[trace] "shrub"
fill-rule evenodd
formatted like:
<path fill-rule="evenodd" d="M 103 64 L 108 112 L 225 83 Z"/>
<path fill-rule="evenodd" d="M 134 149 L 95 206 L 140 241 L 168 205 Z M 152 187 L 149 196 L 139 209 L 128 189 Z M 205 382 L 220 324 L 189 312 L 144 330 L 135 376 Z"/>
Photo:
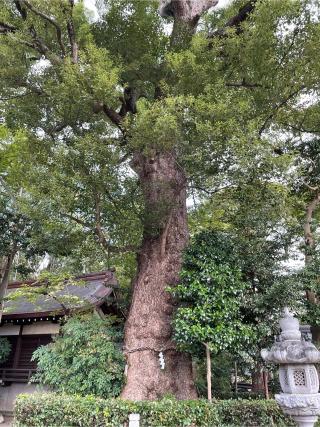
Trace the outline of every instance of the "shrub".
<path fill-rule="evenodd" d="M 288 417 L 284 416 L 274 401 L 244 401 L 238 400 L 216 401 L 211 405 L 206 400 L 188 401 L 178 401 L 171 399 L 164 399 L 160 401 L 148 402 L 130 402 L 117 399 L 111 399 L 105 400 L 91 396 L 84 397 L 50 393 L 50 394 L 19 395 L 15 407 L 15 427 L 122 427 L 127 420 L 130 413 L 141 413 L 141 427 L 254 427 L 271 427 L 287 427 L 295 425 Z"/>
<path fill-rule="evenodd" d="M 124 357 L 118 344 L 122 337 L 121 331 L 115 325 L 115 319 L 110 316 L 103 319 L 90 314 L 72 317 L 61 327 L 61 335 L 55 338 L 54 342 L 39 348 L 34 352 L 33 359 L 37 361 L 38 370 L 32 381 L 49 386 L 55 390 L 67 393 L 85 395 L 94 395 L 105 398 L 115 397 L 119 395 L 123 385 Z"/>
<path fill-rule="evenodd" d="M 2 363 L 6 361 L 10 353 L 11 349 L 11 345 L 7 338 L 1 337 L 0 338 L 0 363 Z"/>
<path fill-rule="evenodd" d="M 265 427 L 269 426 L 286 427 L 297 425 L 284 415 L 282 411 L 274 400 L 243 400 L 240 399 L 236 400 L 222 400 L 216 405 L 221 424 L 229 427 L 233 426 L 258 427 Z"/>

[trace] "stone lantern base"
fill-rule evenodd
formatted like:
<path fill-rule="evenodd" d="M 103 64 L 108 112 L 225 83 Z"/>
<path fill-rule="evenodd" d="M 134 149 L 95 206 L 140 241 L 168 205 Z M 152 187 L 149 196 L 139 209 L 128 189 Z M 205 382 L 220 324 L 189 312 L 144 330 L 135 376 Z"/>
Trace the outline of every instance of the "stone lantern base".
<path fill-rule="evenodd" d="M 275 398 L 281 408 L 282 408 L 283 412 L 291 416 L 297 423 L 299 427 L 313 427 L 317 421 L 320 414 L 320 393 L 312 394 L 290 394 L 282 393 L 274 396 Z"/>
<path fill-rule="evenodd" d="M 314 427 L 315 423 L 317 422 L 318 416 L 295 416 L 294 419 L 297 423 L 299 427 Z"/>

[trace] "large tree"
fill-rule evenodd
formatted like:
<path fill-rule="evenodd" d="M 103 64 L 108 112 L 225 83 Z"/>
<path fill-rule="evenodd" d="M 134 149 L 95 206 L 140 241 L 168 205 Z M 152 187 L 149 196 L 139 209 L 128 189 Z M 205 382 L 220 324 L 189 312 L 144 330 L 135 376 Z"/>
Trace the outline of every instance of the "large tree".
<path fill-rule="evenodd" d="M 131 399 L 154 399 L 166 393 L 173 393 L 179 398 L 195 397 L 190 360 L 185 354 L 178 352 L 172 339 L 171 317 L 175 306 L 165 287 L 178 283 L 182 255 L 188 239 L 186 199 L 189 186 L 199 190 L 222 171 L 230 171 L 238 152 L 246 144 L 257 149 L 274 144 L 268 139 L 270 129 L 281 131 L 285 128 L 279 120 L 289 114 L 302 93 L 310 94 L 318 86 L 317 45 L 319 28 L 310 11 L 311 1 L 237 1 L 225 12 L 213 14 L 207 13 L 218 1 L 212 0 L 190 0 L 161 1 L 160 16 L 173 20 L 171 35 L 158 13 L 158 2 L 139 0 L 106 0 L 101 12 L 103 16 L 94 24 L 81 3 L 70 0 L 56 0 L 49 2 L 42 0 L 1 0 L 0 24 L 1 96 L 3 103 L 1 111 L 7 126 L 14 131 L 13 153 L 14 161 L 23 172 L 24 159 L 32 153 L 40 160 L 39 176 L 43 177 L 41 189 L 43 194 L 51 192 L 50 179 L 46 180 L 59 165 L 59 156 L 63 155 L 66 169 L 87 177 L 87 181 L 75 179 L 69 194 L 62 183 L 63 214 L 96 234 L 98 242 L 110 252 L 121 250 L 111 230 L 114 195 L 133 193 L 131 185 L 127 186 L 122 177 L 135 181 L 143 208 L 140 214 L 142 234 L 140 247 L 137 253 L 137 272 L 133 284 L 133 296 L 125 331 L 125 350 L 128 367 L 127 381 L 122 396 Z M 97 187 L 91 184 L 104 167 L 110 179 Z M 165 356 L 165 370 L 159 364 L 159 352 Z M 93 161 L 99 151 L 104 162 Z M 78 205 L 84 196 L 86 211 Z M 29 183 L 30 187 L 38 182 L 35 176 Z M 91 200 L 91 210 L 86 209 Z"/>

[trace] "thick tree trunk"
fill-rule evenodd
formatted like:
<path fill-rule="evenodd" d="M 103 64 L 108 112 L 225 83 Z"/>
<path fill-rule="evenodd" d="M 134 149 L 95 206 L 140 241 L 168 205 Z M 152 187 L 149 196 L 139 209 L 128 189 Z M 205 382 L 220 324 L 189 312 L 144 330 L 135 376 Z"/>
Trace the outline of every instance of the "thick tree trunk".
<path fill-rule="evenodd" d="M 125 352 L 127 360 L 127 382 L 122 393 L 123 398 L 133 400 L 150 400 L 157 399 L 168 393 L 175 395 L 179 399 L 188 399 L 196 397 L 196 391 L 194 386 L 191 361 L 188 356 L 177 351 L 172 339 L 172 332 L 171 321 L 175 307 L 173 299 L 166 290 L 167 286 L 176 284 L 179 279 L 182 252 L 186 245 L 188 237 L 186 210 L 186 180 L 184 172 L 177 163 L 173 153 L 158 153 L 152 158 L 148 158 L 138 152 L 134 157 L 132 165 L 139 177 L 145 202 L 144 233 L 142 246 L 138 256 L 138 269 L 136 278 L 133 284 L 133 296 L 130 310 L 125 329 Z"/>

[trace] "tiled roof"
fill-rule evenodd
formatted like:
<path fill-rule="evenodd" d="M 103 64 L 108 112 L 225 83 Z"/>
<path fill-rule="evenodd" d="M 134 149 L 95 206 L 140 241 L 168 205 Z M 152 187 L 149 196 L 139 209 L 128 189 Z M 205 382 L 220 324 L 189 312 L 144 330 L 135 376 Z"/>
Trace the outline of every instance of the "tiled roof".
<path fill-rule="evenodd" d="M 57 292 L 57 297 L 64 297 L 68 296 L 75 297 L 81 302 L 81 307 L 88 304 L 96 306 L 101 305 L 117 285 L 117 282 L 113 271 L 105 271 L 104 272 L 94 273 L 79 276 L 75 279 L 82 282 L 81 286 L 73 285 L 66 285 L 62 291 Z M 40 295 L 35 302 L 29 302 L 26 298 L 22 297 L 14 301 L 9 301 L 5 303 L 4 309 L 3 320 L 16 318 L 33 317 L 47 316 L 55 314 L 61 314 L 63 311 L 60 303 L 51 297 Z M 23 282 L 14 282 L 9 284 L 8 289 L 8 294 L 12 293 L 26 284 L 32 287 L 38 286 L 36 280 L 30 280 Z M 66 304 L 69 309 L 74 308 L 70 304 Z"/>

